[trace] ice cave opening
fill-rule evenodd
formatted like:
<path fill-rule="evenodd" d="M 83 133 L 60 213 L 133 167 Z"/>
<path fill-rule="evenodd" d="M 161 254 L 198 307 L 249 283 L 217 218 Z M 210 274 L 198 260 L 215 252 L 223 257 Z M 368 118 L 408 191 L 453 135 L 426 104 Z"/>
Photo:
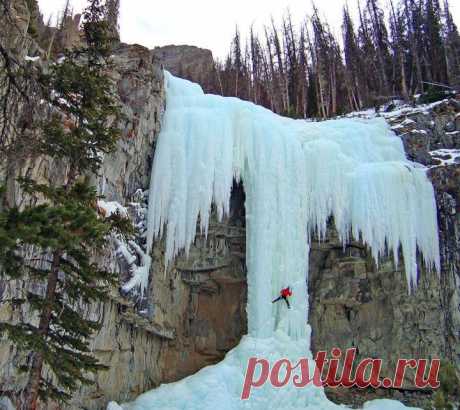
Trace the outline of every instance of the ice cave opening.
<path fill-rule="evenodd" d="M 132 403 L 123 404 L 122 408 L 135 410 L 172 409 L 336 409 L 341 408 L 327 399 L 322 388 L 310 386 L 300 389 L 292 385 L 277 389 L 268 384 L 253 391 L 250 400 L 240 400 L 247 362 L 250 357 L 262 357 L 270 361 L 286 358 L 294 362 L 303 357 L 311 358 L 307 292 L 310 241 L 312 237 L 324 239 L 331 216 L 343 244 L 354 238 L 370 248 L 376 264 L 382 256 L 393 255 L 395 265 L 403 263 L 409 291 L 417 284 L 417 253 L 421 254 L 425 265 L 439 271 L 439 251 L 436 210 L 433 188 L 427 177 L 425 168 L 407 160 L 400 140 L 383 120 L 340 119 L 320 122 L 311 122 L 281 117 L 264 108 L 238 99 L 204 94 L 198 85 L 165 73 L 167 104 L 152 170 L 149 205 L 148 250 L 157 238 L 166 238 L 166 266 L 183 250 L 187 253 L 195 238 L 198 222 L 200 231 L 206 234 L 212 205 L 221 219 L 229 213 L 231 193 L 234 181 L 242 181 L 245 190 L 246 228 L 246 256 L 248 288 L 248 334 L 222 361 L 178 382 L 164 385 L 140 396 Z M 271 304 L 274 295 L 287 284 L 293 287 L 292 309 L 287 311 L 282 304 Z M 387 403 L 373 408 L 389 409 Z M 404 408 L 396 402 L 393 408 Z M 399 262 L 400 251 L 404 260 Z"/>

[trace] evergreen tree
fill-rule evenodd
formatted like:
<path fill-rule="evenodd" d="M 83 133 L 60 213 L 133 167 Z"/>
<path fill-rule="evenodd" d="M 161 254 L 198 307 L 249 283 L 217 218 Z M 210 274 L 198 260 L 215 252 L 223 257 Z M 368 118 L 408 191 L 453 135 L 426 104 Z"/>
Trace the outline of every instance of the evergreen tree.
<path fill-rule="evenodd" d="M 396 8 L 392 0 L 390 0 L 390 18 L 391 48 L 393 57 L 392 72 L 392 81 L 394 93 L 402 96 L 405 101 L 409 100 L 409 96 L 406 72 L 406 60 L 407 62 L 406 51 L 408 47 L 406 37 L 405 39 L 404 17 L 404 13 L 401 8 Z"/>
<path fill-rule="evenodd" d="M 263 65 L 262 60 L 262 54 L 260 45 L 258 40 L 254 33 L 253 26 L 250 29 L 250 40 L 251 59 L 250 57 L 251 65 L 251 75 L 253 86 L 252 100 L 257 104 L 259 100 L 259 91 L 262 74 Z"/>
<path fill-rule="evenodd" d="M 276 26 L 274 21 L 272 17 L 271 24 L 272 31 L 271 38 L 271 43 L 274 49 L 274 57 L 276 57 L 274 60 L 274 71 L 279 94 L 280 104 L 280 108 L 281 112 L 287 112 L 288 108 L 287 93 L 287 86 L 285 66 L 283 56 L 283 52 L 280 40 Z"/>
<path fill-rule="evenodd" d="M 109 35 L 111 35 L 113 41 L 120 41 L 119 28 L 119 22 L 120 4 L 120 0 L 107 0 L 107 20 L 109 27 Z"/>
<path fill-rule="evenodd" d="M 117 214 L 107 219 L 100 219 L 96 207 L 97 196 L 95 189 L 88 183 L 89 175 L 98 172 L 104 154 L 114 150 L 118 137 L 117 125 L 120 113 L 113 94 L 111 82 L 106 72 L 110 53 L 110 37 L 104 7 L 99 0 L 91 0 L 84 14 L 83 30 L 86 38 L 86 47 L 66 51 L 61 63 L 52 65 L 47 73 L 42 72 L 38 79 L 43 99 L 51 109 L 48 116 L 36 124 L 42 131 L 37 142 L 37 153 L 59 159 L 69 166 L 64 185 L 42 184 L 27 177 L 17 180 L 25 194 L 32 198 L 32 204 L 21 209 L 15 207 L 3 210 L 0 214 L 0 271 L 8 277 L 41 283 L 45 292 L 39 292 L 40 286 L 29 287 L 27 294 L 12 301 L 16 307 L 27 303 L 28 309 L 37 313 L 38 323 L 1 323 L 0 328 L 18 348 L 28 354 L 28 360 L 21 369 L 27 373 L 27 383 L 18 398 L 21 409 L 36 409 L 38 400 L 67 401 L 81 383 L 89 383 L 88 374 L 106 368 L 90 353 L 88 338 L 100 325 L 81 316 L 81 305 L 98 302 L 105 298 L 115 279 L 114 275 L 97 266 L 93 261 L 93 256 L 107 245 L 109 233 L 125 233 L 130 231 L 129 222 Z"/>
<path fill-rule="evenodd" d="M 345 84 L 342 58 L 340 48 L 328 25 L 320 19 L 318 11 L 315 9 L 312 19 L 315 62 L 314 67 L 316 75 L 318 102 L 321 117 L 326 118 L 335 115 L 339 113 L 339 107 L 342 103 L 341 99 L 346 93 L 343 88 Z"/>
<path fill-rule="evenodd" d="M 362 98 L 361 93 L 367 96 L 367 90 L 360 87 L 361 80 L 365 77 L 362 72 L 363 64 L 355 32 L 353 23 L 348 10 L 348 7 L 344 7 L 343 12 L 343 22 L 342 27 L 344 54 L 347 77 L 347 82 L 350 105 L 352 109 L 358 110 L 362 108 Z"/>
<path fill-rule="evenodd" d="M 389 51 L 389 45 L 388 34 L 384 19 L 384 14 L 376 0 L 368 0 L 367 5 L 367 12 L 370 17 L 372 34 L 376 55 L 377 66 L 380 78 L 381 86 L 380 93 L 384 95 L 389 95 L 391 91 L 389 83 L 389 79 L 391 76 L 391 59 Z"/>
<path fill-rule="evenodd" d="M 309 84 L 307 96 L 307 116 L 310 117 L 314 117 L 318 116 L 319 109 L 318 108 L 318 99 L 317 94 L 316 83 L 314 77 L 314 75 L 311 71 L 308 75 L 308 80 Z"/>
<path fill-rule="evenodd" d="M 284 114 L 288 116 L 295 117 L 299 117 L 298 101 L 299 67 L 297 47 L 297 41 L 295 36 L 290 13 L 283 19 L 283 30 L 285 54 L 286 85 L 287 103 L 287 110 Z"/>
<path fill-rule="evenodd" d="M 423 58 L 423 44 L 422 40 L 423 33 L 422 29 L 423 23 L 423 16 L 421 4 L 421 1 L 409 0 L 404 0 L 405 20 L 405 24 L 407 28 L 407 37 L 409 46 L 408 51 L 408 66 L 409 80 L 408 78 L 409 88 L 411 93 L 422 92 L 424 91 L 423 79 L 424 77 L 422 64 Z"/>
<path fill-rule="evenodd" d="M 305 28 L 302 26 L 300 35 L 299 54 L 299 71 L 298 75 L 299 85 L 299 113 L 303 119 L 307 117 L 307 104 L 308 82 L 308 73 L 309 67 L 307 55 L 307 51 L 305 33 Z"/>
<path fill-rule="evenodd" d="M 233 42 L 232 55 L 232 61 L 234 62 L 235 82 L 235 96 L 239 97 L 240 93 L 240 82 L 242 82 L 243 72 L 244 72 L 243 67 L 243 59 L 241 46 L 240 35 L 238 27 L 235 28 L 235 34 Z"/>
<path fill-rule="evenodd" d="M 444 35 L 446 47 L 446 61 L 449 84 L 460 85 L 460 35 L 451 13 L 448 0 L 445 0 L 444 5 Z"/>
<path fill-rule="evenodd" d="M 364 88 L 368 91 L 366 105 L 374 103 L 374 99 L 378 95 L 380 90 L 384 87 L 384 81 L 377 57 L 377 53 L 373 39 L 373 34 L 372 25 L 367 8 L 363 10 L 359 4 L 359 18 L 360 22 L 358 30 L 358 41 L 360 53 L 363 57 L 362 62 L 366 70 L 366 74 L 363 79 L 365 82 Z"/>
<path fill-rule="evenodd" d="M 445 84 L 448 82 L 447 75 L 446 58 L 441 26 L 441 10 L 438 0 L 425 0 L 424 19 L 423 29 L 424 31 L 424 37 L 425 55 L 424 60 L 426 68 L 426 80 Z"/>

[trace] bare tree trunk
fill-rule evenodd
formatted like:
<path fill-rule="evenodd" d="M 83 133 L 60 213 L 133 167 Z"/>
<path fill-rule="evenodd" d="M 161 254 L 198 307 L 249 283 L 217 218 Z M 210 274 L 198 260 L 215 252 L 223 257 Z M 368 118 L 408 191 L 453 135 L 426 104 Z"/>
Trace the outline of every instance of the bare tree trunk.
<path fill-rule="evenodd" d="M 219 68 L 215 66 L 214 67 L 215 71 L 220 90 L 220 93 L 223 97 L 224 93 L 223 86 L 221 76 L 221 72 Z"/>
<path fill-rule="evenodd" d="M 319 104 L 322 114 L 323 119 L 327 118 L 327 111 L 325 106 L 324 97 L 324 89 L 323 84 L 321 78 L 321 73 L 319 65 L 317 68 L 318 73 L 317 71 L 318 92 Z"/>
<path fill-rule="evenodd" d="M 330 79 L 331 85 L 330 83 L 331 91 L 331 114 L 334 115 L 337 113 L 337 91 L 336 74 L 335 63 L 330 69 L 331 74 Z"/>
<path fill-rule="evenodd" d="M 275 51 L 277 59 L 278 67 L 278 75 L 279 79 L 278 80 L 283 86 L 279 87 L 281 94 L 281 98 L 282 110 L 286 112 L 286 100 L 285 96 L 286 88 L 286 83 L 284 73 L 284 67 L 282 55 L 282 51 L 277 31 L 274 21 L 272 18 L 273 39 L 274 43 Z"/>
<path fill-rule="evenodd" d="M 413 27 L 412 18 L 409 13 L 410 13 L 410 9 L 407 0 L 405 0 L 405 5 L 406 17 L 408 24 L 408 35 L 410 48 L 412 56 L 415 66 L 415 74 L 416 78 L 415 85 L 412 81 L 412 88 L 411 92 L 416 92 L 419 86 L 422 93 L 423 91 L 422 77 L 421 66 L 417 48 L 417 40 L 413 32 Z"/>
<path fill-rule="evenodd" d="M 271 86 L 272 109 L 276 112 L 279 112 L 279 110 L 277 98 L 275 94 L 275 90 L 277 90 L 278 86 L 273 56 L 270 36 L 269 36 L 267 28 L 265 28 L 265 32 L 269 57 L 269 62 L 271 77 L 271 82 L 270 80 Z"/>
<path fill-rule="evenodd" d="M 409 100 L 409 93 L 407 87 L 406 79 L 404 55 L 401 51 L 400 53 L 401 69 L 401 90 L 403 97 L 406 101 Z"/>
<path fill-rule="evenodd" d="M 38 330 L 38 334 L 43 337 L 47 334 L 51 320 L 52 314 L 52 308 L 56 298 L 56 292 L 58 281 L 58 277 L 60 261 L 62 254 L 60 251 L 56 251 L 53 255 L 52 265 L 48 275 L 45 302 L 46 303 L 41 314 Z M 29 379 L 24 391 L 24 397 L 23 402 L 21 405 L 21 410 L 36 410 L 39 394 L 42 371 L 43 370 L 44 356 L 42 352 L 34 352 L 32 358 L 32 362 L 29 374 Z"/>
<path fill-rule="evenodd" d="M 50 59 L 54 43 L 56 35 L 56 31 L 55 29 L 52 33 L 50 40 L 49 45 L 47 49 L 46 56 L 49 60 Z"/>
<path fill-rule="evenodd" d="M 239 75 L 238 70 L 236 70 L 235 79 L 235 96 L 238 97 L 238 83 Z"/>

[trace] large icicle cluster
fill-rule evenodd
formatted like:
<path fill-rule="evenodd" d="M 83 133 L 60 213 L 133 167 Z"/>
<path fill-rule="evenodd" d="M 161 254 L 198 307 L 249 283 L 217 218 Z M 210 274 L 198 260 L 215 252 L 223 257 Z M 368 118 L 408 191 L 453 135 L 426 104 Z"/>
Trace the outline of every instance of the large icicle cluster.
<path fill-rule="evenodd" d="M 168 105 L 161 134 L 156 151 L 151 183 L 149 211 L 149 247 L 154 236 L 161 237 L 165 223 L 167 228 L 167 263 L 182 249 L 188 250 L 194 239 L 198 219 L 202 230 L 206 233 L 212 202 L 216 204 L 220 218 L 228 211 L 230 192 L 234 178 L 243 178 L 246 191 L 256 189 L 258 207 L 270 207 L 273 211 L 277 201 L 284 201 L 278 213 L 272 212 L 273 219 L 286 218 L 286 213 L 294 212 L 297 224 L 303 225 L 306 230 L 305 241 L 314 233 L 323 239 L 329 217 L 333 216 L 339 235 L 345 244 L 351 231 L 355 239 L 361 238 L 371 247 L 375 259 L 391 250 L 398 263 L 398 247 L 402 247 L 408 283 L 416 284 L 417 275 L 416 256 L 417 245 L 428 266 L 439 268 L 436 210 L 433 189 L 426 177 L 424 168 L 406 160 L 401 140 L 393 135 L 383 119 L 364 120 L 346 119 L 315 123 L 281 117 L 259 106 L 236 99 L 204 94 L 199 86 L 166 73 Z M 268 191 L 273 191 L 270 197 L 265 197 Z"/>
<path fill-rule="evenodd" d="M 253 355 L 269 359 L 309 357 L 310 329 L 307 323 L 308 302 L 307 285 L 309 242 L 313 234 L 324 239 L 329 218 L 333 216 L 338 233 L 344 243 L 353 237 L 364 241 L 372 250 L 375 260 L 391 251 L 397 264 L 400 247 L 403 255 L 409 288 L 417 282 L 417 246 L 428 265 L 439 269 L 439 258 L 436 213 L 433 189 L 423 169 L 406 160 L 402 144 L 382 119 L 365 120 L 345 119 L 315 123 L 284 118 L 256 105 L 236 99 L 204 94 L 199 86 L 166 73 L 167 107 L 161 134 L 156 149 L 150 189 L 148 247 L 166 231 L 166 263 L 170 262 L 183 248 L 187 253 L 194 240 L 199 221 L 202 233 L 207 231 L 212 202 L 217 207 L 219 218 L 227 214 L 233 179 L 242 179 L 246 195 L 249 335 L 220 363 L 182 381 L 144 394 L 126 409 L 214 409 L 217 402 L 219 408 L 232 410 L 241 408 L 262 409 L 283 408 L 300 409 L 337 408 L 326 399 L 321 389 L 311 388 L 299 391 L 292 387 L 278 390 L 268 387 L 257 390 L 249 402 L 239 400 L 247 358 Z M 283 304 L 271 304 L 280 288 L 289 285 L 293 288 L 292 310 L 288 312 Z"/>

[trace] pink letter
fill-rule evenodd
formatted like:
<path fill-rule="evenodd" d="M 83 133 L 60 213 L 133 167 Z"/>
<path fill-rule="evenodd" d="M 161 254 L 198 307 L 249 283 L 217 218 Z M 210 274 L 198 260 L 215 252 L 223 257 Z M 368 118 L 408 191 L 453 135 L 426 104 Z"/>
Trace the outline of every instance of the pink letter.
<path fill-rule="evenodd" d="M 321 377 L 324 367 L 324 365 L 329 361 L 326 359 L 327 353 L 326 351 L 318 351 L 315 359 L 316 367 L 314 372 L 314 376 L 313 381 L 315 386 L 318 387 L 323 387 L 324 383 Z"/>
<path fill-rule="evenodd" d="M 246 400 L 250 397 L 250 393 L 252 386 L 257 388 L 262 386 L 266 381 L 268 377 L 269 371 L 269 362 L 264 359 L 258 359 L 253 357 L 249 359 L 245 377 L 244 385 L 241 397 L 242 400 Z M 258 381 L 254 381 L 253 379 L 255 371 L 256 364 L 262 364 L 261 374 Z"/>
<path fill-rule="evenodd" d="M 285 386 L 289 381 L 291 375 L 292 367 L 290 361 L 286 359 L 281 359 L 276 362 L 273 367 L 271 372 L 270 379 L 271 385 L 277 388 L 279 388 Z M 279 380 L 279 373 L 280 369 L 283 364 L 287 365 L 286 366 L 286 375 L 283 381 L 281 383 Z"/>
<path fill-rule="evenodd" d="M 372 359 L 368 358 L 361 361 L 358 366 L 356 371 L 355 384 L 359 388 L 365 388 L 371 386 L 375 388 L 381 387 L 381 383 L 379 379 L 380 374 L 382 365 L 382 359 Z M 368 380 L 365 379 L 365 374 L 367 366 L 371 364 L 371 374 Z"/>
<path fill-rule="evenodd" d="M 427 359 L 420 359 L 418 363 L 415 380 L 415 384 L 417 388 L 423 389 L 429 385 L 431 388 L 435 389 L 440 387 L 440 383 L 438 379 L 439 372 L 440 368 L 440 359 L 433 359 L 431 363 L 428 378 L 424 380 L 424 376 L 427 364 Z"/>
<path fill-rule="evenodd" d="M 351 374 L 353 367 L 353 363 L 355 359 L 356 353 L 356 348 L 349 348 L 351 349 L 347 349 L 346 354 L 345 361 L 344 365 L 340 382 L 341 382 L 341 386 L 346 387 L 352 387 L 355 383 L 355 379 L 351 379 Z"/>
<path fill-rule="evenodd" d="M 411 368 L 415 368 L 417 365 L 417 363 L 415 359 L 405 360 L 407 359 L 398 359 L 393 385 L 394 388 L 401 388 L 404 380 L 404 376 L 407 365 Z"/>
<path fill-rule="evenodd" d="M 306 386 L 313 380 L 309 378 L 309 372 L 308 359 L 304 358 L 299 361 L 299 362 L 293 369 L 297 368 L 300 364 L 301 374 L 301 376 L 297 375 L 294 376 L 293 379 L 294 386 L 297 388 L 302 388 Z"/>
<path fill-rule="evenodd" d="M 342 354 L 341 350 L 338 348 L 333 348 L 331 354 L 332 354 L 332 358 L 329 362 L 329 366 L 326 378 L 325 385 L 329 387 L 334 388 L 340 385 L 340 380 L 337 380 L 337 374 L 339 362 L 339 360 Z"/>

